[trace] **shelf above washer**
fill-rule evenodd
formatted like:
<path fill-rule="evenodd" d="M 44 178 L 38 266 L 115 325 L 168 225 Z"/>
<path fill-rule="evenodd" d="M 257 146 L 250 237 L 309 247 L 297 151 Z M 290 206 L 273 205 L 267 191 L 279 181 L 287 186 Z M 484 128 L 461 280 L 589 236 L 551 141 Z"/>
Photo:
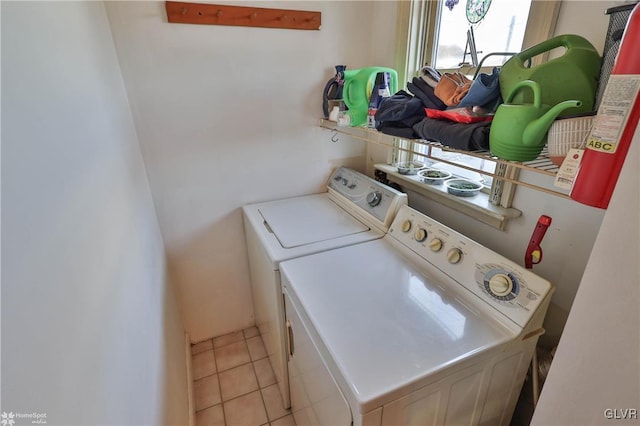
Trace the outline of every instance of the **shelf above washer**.
<path fill-rule="evenodd" d="M 467 151 L 444 146 L 438 142 L 419 139 L 410 139 L 415 143 L 441 149 L 445 151 L 454 152 L 485 159 L 511 167 L 544 175 L 554 177 L 558 171 L 558 166 L 551 162 L 546 146 L 538 157 L 534 160 L 525 162 L 519 162 L 503 160 L 491 155 L 490 151 Z M 396 148 L 394 142 L 399 139 L 407 139 L 382 133 L 374 129 L 363 127 L 348 127 L 338 126 L 335 122 L 325 119 L 320 119 L 320 127 L 338 132 L 373 144 L 385 146 L 389 148 Z M 570 198 L 567 194 L 546 187 L 501 176 L 479 170 L 471 169 L 480 173 L 491 176 L 495 179 L 501 180 L 564 198 Z M 441 162 L 448 162 L 441 158 L 423 154 L 419 154 Z M 459 166 L 459 164 L 453 164 Z"/>

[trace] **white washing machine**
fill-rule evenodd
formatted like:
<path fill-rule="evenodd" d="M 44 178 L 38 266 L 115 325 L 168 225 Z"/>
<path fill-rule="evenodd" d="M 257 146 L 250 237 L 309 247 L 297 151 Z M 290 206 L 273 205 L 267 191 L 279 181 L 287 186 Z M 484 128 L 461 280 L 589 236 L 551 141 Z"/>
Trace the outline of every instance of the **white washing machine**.
<path fill-rule="evenodd" d="M 553 290 L 549 282 L 426 216 L 406 206 L 401 208 L 385 238 L 283 262 L 280 266 L 285 300 L 292 412 L 298 425 L 507 425 L 510 421 L 539 335 L 543 333 L 542 324 Z"/>
<path fill-rule="evenodd" d="M 285 339 L 283 296 L 280 282 L 279 263 L 285 260 L 381 238 L 384 236 L 400 206 L 407 203 L 406 195 L 351 169 L 337 168 L 328 181 L 327 192 L 243 206 L 243 216 L 250 268 L 252 292 L 255 320 L 259 329 L 282 395 L 285 407 L 289 407 L 289 396 Z"/>

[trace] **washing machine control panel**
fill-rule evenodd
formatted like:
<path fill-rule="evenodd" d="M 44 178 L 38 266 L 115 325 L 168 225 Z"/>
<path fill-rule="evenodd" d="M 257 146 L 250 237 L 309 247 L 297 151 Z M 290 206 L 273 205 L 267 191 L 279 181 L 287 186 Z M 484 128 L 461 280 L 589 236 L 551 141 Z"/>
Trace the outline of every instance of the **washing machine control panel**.
<path fill-rule="evenodd" d="M 399 207 L 407 204 L 407 195 L 402 193 L 352 169 L 341 167 L 334 171 L 328 182 L 329 193 L 343 203 L 344 208 L 355 209 L 356 211 L 365 212 L 370 215 L 378 222 L 380 226 L 386 230 L 390 225 Z"/>
<path fill-rule="evenodd" d="M 487 305 L 498 311 L 521 326 L 525 326 L 538 307 L 553 290 L 552 285 L 546 280 L 501 255 L 413 209 L 405 206 L 400 209 L 385 238 L 391 238 L 398 242 L 452 279 L 451 285 L 466 288 Z"/>

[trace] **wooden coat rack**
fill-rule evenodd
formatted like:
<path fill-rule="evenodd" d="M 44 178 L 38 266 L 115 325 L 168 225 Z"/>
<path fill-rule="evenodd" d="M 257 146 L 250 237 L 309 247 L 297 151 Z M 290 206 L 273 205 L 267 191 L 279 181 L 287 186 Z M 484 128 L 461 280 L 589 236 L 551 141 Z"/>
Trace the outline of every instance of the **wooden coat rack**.
<path fill-rule="evenodd" d="M 307 30 L 319 30 L 321 26 L 321 12 L 236 6 L 166 1 L 165 6 L 169 23 L 180 23 L 214 25 L 242 26 Z"/>

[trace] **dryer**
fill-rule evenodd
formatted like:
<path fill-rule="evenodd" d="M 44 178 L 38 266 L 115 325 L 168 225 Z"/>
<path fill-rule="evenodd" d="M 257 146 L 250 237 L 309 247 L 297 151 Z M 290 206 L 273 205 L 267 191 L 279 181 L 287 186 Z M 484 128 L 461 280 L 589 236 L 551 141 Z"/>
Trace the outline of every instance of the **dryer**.
<path fill-rule="evenodd" d="M 407 195 L 400 192 L 351 169 L 342 167 L 335 170 L 329 178 L 327 192 L 248 205 L 243 206 L 243 215 L 250 270 L 255 321 L 260 332 L 280 389 L 285 407 L 289 408 L 289 396 L 285 337 L 283 296 L 280 280 L 279 264 L 283 261 L 311 254 L 382 238 L 388 229 L 400 206 L 407 204 Z"/>
<path fill-rule="evenodd" d="M 299 425 L 472 425 L 509 425 L 539 335 L 543 333 L 542 324 L 553 290 L 549 282 L 483 246 L 404 205 L 384 238 L 284 262 L 280 265 L 285 301 L 292 412 Z"/>

